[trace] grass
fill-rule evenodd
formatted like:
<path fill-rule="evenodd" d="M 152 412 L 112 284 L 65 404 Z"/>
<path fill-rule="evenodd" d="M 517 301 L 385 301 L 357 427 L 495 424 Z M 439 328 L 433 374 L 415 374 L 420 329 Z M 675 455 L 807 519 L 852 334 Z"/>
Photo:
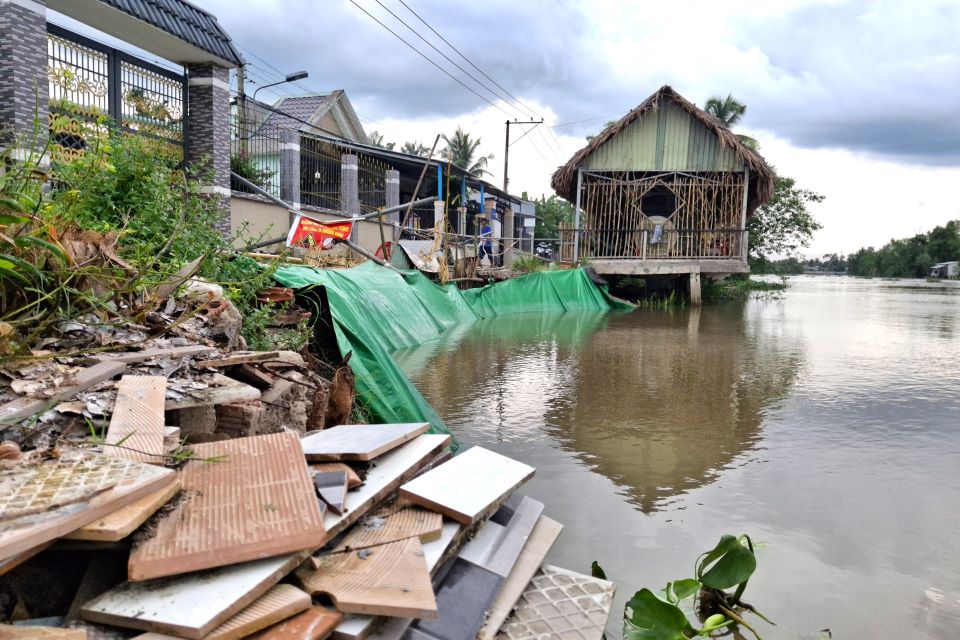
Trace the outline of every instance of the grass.
<path fill-rule="evenodd" d="M 534 256 L 520 256 L 514 260 L 512 267 L 513 270 L 523 273 L 529 273 L 543 271 L 547 269 L 547 263 L 541 259 Z"/>
<path fill-rule="evenodd" d="M 779 282 L 774 282 L 752 279 L 748 277 L 732 277 L 719 281 L 714 281 L 707 279 L 702 279 L 702 296 L 704 301 L 718 301 L 745 300 L 756 294 L 764 294 L 777 299 L 787 288 L 786 278 L 781 278 Z"/>

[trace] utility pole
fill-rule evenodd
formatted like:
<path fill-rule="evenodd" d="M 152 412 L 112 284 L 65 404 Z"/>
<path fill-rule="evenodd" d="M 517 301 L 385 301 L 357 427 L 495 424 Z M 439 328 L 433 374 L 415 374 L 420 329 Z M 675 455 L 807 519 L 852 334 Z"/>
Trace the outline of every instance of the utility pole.
<path fill-rule="evenodd" d="M 240 156 L 246 156 L 247 148 L 247 110 L 245 88 L 245 63 L 239 66 L 237 70 L 237 95 L 238 113 L 237 134 L 240 144 Z"/>
<path fill-rule="evenodd" d="M 504 158 L 504 175 L 503 188 L 504 192 L 508 192 L 508 185 L 509 181 L 508 174 L 508 167 L 510 140 L 510 124 L 531 124 L 536 125 L 543 124 L 544 120 L 542 119 L 538 121 L 524 121 L 510 120 L 506 121 L 505 151 Z M 518 141 L 534 129 L 531 128 L 516 140 Z"/>

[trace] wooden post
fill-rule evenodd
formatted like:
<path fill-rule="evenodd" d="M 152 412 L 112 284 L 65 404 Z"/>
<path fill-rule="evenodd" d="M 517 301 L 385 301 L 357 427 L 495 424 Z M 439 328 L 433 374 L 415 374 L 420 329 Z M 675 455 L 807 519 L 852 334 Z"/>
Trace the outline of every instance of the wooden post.
<path fill-rule="evenodd" d="M 741 214 L 741 223 L 742 237 L 741 248 L 742 258 L 745 262 L 748 257 L 748 246 L 749 238 L 746 229 L 746 224 L 747 208 L 749 184 L 749 167 L 744 168 L 744 181 L 743 196 Z"/>
<path fill-rule="evenodd" d="M 694 271 L 689 274 L 689 295 L 691 306 L 700 306 L 702 302 L 701 295 L 700 271 Z"/>
<path fill-rule="evenodd" d="M 582 173 L 582 169 L 578 169 L 577 174 L 577 181 L 575 211 L 573 253 L 573 262 L 576 263 L 579 259 L 579 238 L 581 218 L 581 213 L 580 209 L 581 201 Z"/>

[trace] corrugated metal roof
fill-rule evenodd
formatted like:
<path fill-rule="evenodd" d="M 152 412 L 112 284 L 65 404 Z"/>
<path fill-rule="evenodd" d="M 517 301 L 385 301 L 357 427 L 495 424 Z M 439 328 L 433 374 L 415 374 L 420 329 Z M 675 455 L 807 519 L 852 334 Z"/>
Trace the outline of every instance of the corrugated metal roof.
<path fill-rule="evenodd" d="M 220 26 L 215 16 L 184 0 L 99 0 L 105 4 L 162 30 L 186 42 L 238 66 L 243 64 L 243 58 L 233 44 L 231 38 Z"/>

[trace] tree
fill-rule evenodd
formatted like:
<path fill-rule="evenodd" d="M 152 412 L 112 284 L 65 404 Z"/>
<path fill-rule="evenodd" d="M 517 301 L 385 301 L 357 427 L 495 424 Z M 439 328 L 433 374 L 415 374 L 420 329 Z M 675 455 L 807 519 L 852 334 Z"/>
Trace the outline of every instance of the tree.
<path fill-rule="evenodd" d="M 778 176 L 773 197 L 770 202 L 757 208 L 746 224 L 749 234 L 749 260 L 751 265 L 768 263 L 773 255 L 791 255 L 796 253 L 802 248 L 808 246 L 814 233 L 822 227 L 814 218 L 807 208 L 809 203 L 818 203 L 824 200 L 824 196 L 813 191 L 797 187 L 794 179 L 786 177 Z"/>
<path fill-rule="evenodd" d="M 368 136 L 370 143 L 374 146 L 390 150 L 393 150 L 396 144 L 395 142 L 386 143 L 384 134 L 379 133 L 378 131 L 374 130 L 369 133 Z"/>
<path fill-rule="evenodd" d="M 746 111 L 746 105 L 733 98 L 731 93 L 725 98 L 715 96 L 708 99 L 704 106 L 704 110 L 709 114 L 721 121 L 728 129 L 732 129 L 741 119 Z M 759 149 L 759 145 L 758 141 L 747 135 L 737 134 L 739 141 L 746 146 L 755 150 Z"/>
<path fill-rule="evenodd" d="M 536 238 L 555 239 L 559 237 L 559 225 L 564 222 L 572 222 L 574 218 L 572 205 L 558 196 L 554 195 L 549 198 L 542 196 L 536 203 L 537 219 L 534 234 Z"/>
<path fill-rule="evenodd" d="M 931 266 L 936 263 L 960 260 L 960 220 L 953 220 L 926 233 L 903 239 L 893 239 L 878 250 L 872 247 L 862 248 L 848 258 L 849 272 L 854 275 L 870 277 L 874 276 L 889 277 L 923 277 L 927 275 Z"/>
<path fill-rule="evenodd" d="M 404 153 L 425 157 L 429 154 L 430 149 L 421 143 L 408 141 L 401 146 L 400 151 Z"/>
<path fill-rule="evenodd" d="M 489 173 L 486 168 L 489 161 L 493 159 L 494 155 L 481 156 L 475 159 L 481 141 L 480 137 L 472 140 L 470 135 L 458 127 L 452 137 L 441 136 L 448 146 L 441 152 L 443 157 L 473 176 L 480 177 Z"/>
<path fill-rule="evenodd" d="M 601 133 L 607 129 L 614 125 L 619 121 L 613 120 L 611 121 L 607 121 L 604 125 L 600 132 Z M 598 134 L 586 136 L 586 140 L 589 142 L 592 141 L 599 133 Z"/>

